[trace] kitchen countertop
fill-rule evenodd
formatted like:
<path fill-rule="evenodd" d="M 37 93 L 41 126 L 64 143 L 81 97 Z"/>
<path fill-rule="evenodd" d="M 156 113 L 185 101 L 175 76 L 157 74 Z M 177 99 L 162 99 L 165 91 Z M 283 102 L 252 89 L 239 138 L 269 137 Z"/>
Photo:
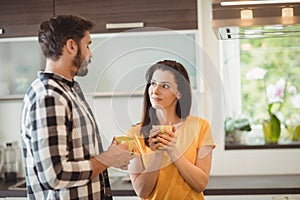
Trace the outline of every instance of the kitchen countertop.
<path fill-rule="evenodd" d="M 234 176 L 211 176 L 208 185 L 204 193 L 206 195 L 250 195 L 273 194 L 300 194 L 300 174 L 293 175 L 255 175 L 257 176 L 252 175 Z"/>
<path fill-rule="evenodd" d="M 251 195 L 284 194 L 300 194 L 300 173 L 295 175 L 259 175 L 255 176 L 251 175 L 237 176 L 211 176 L 209 183 L 204 193 L 206 195 Z M 136 195 L 130 182 L 126 177 L 111 177 L 111 185 L 113 196 L 136 196 Z M 7 183 L 2 179 L 0 179 L 0 197 L 26 197 L 26 191 L 22 190 L 9 190 L 8 188 L 17 183 Z M 25 180 L 23 179 L 19 179 L 18 181 Z"/>

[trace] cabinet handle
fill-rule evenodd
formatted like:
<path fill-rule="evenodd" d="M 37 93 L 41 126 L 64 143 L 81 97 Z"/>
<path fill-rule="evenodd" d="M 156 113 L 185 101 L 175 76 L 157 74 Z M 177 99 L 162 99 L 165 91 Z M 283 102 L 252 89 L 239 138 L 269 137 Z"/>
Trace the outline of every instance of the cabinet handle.
<path fill-rule="evenodd" d="M 133 28 L 140 28 L 144 27 L 144 23 L 142 22 L 135 22 L 131 23 L 107 23 L 106 25 L 106 29 L 118 29 Z"/>
<path fill-rule="evenodd" d="M 4 34 L 4 29 L 1 29 L 0 27 L 0 35 Z"/>

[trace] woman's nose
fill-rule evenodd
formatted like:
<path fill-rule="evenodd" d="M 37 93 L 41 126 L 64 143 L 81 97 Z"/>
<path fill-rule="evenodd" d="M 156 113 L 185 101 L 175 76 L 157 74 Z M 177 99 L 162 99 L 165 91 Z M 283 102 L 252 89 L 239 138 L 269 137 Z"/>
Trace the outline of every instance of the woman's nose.
<path fill-rule="evenodd" d="M 153 91 L 155 94 L 159 93 L 159 84 L 157 84 L 154 88 L 153 86 Z"/>

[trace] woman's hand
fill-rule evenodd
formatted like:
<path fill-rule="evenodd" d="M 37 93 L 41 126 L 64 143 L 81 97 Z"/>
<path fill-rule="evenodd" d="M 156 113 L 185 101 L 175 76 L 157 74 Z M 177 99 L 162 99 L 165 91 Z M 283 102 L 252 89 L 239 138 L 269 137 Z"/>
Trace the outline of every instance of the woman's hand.
<path fill-rule="evenodd" d="M 166 129 L 164 129 L 163 134 L 160 129 L 153 129 L 150 131 L 149 144 L 150 148 L 154 151 L 162 151 L 164 150 L 168 152 L 168 153 L 174 151 L 177 140 L 177 138 L 174 132 L 175 132 L 175 130 L 173 126 L 172 130 Z"/>
<path fill-rule="evenodd" d="M 159 144 L 162 148 L 164 150 L 168 152 L 169 153 L 173 152 L 175 150 L 175 146 L 177 141 L 177 135 L 176 137 L 174 128 L 171 130 L 166 129 L 165 128 L 164 133 L 160 133 L 157 135 L 157 139 Z"/>
<path fill-rule="evenodd" d="M 157 138 L 160 133 L 160 130 L 158 129 L 153 129 L 150 131 L 149 140 L 149 145 L 151 150 L 154 151 L 159 150 L 158 147 L 159 149 L 160 145 L 158 141 L 158 138 Z"/>

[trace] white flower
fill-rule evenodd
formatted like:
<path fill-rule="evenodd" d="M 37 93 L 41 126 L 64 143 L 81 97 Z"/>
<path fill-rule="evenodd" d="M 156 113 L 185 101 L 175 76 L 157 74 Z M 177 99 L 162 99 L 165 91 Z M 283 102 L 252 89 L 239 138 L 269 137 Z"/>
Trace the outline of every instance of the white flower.
<path fill-rule="evenodd" d="M 286 81 L 282 78 L 278 80 L 275 85 L 271 84 L 268 85 L 266 89 L 268 100 L 269 98 L 269 103 L 280 102 L 284 101 L 283 100 L 285 87 Z"/>
<path fill-rule="evenodd" d="M 253 69 L 246 73 L 246 79 L 249 80 L 254 80 L 263 79 L 267 71 L 264 69 L 257 67 Z"/>

